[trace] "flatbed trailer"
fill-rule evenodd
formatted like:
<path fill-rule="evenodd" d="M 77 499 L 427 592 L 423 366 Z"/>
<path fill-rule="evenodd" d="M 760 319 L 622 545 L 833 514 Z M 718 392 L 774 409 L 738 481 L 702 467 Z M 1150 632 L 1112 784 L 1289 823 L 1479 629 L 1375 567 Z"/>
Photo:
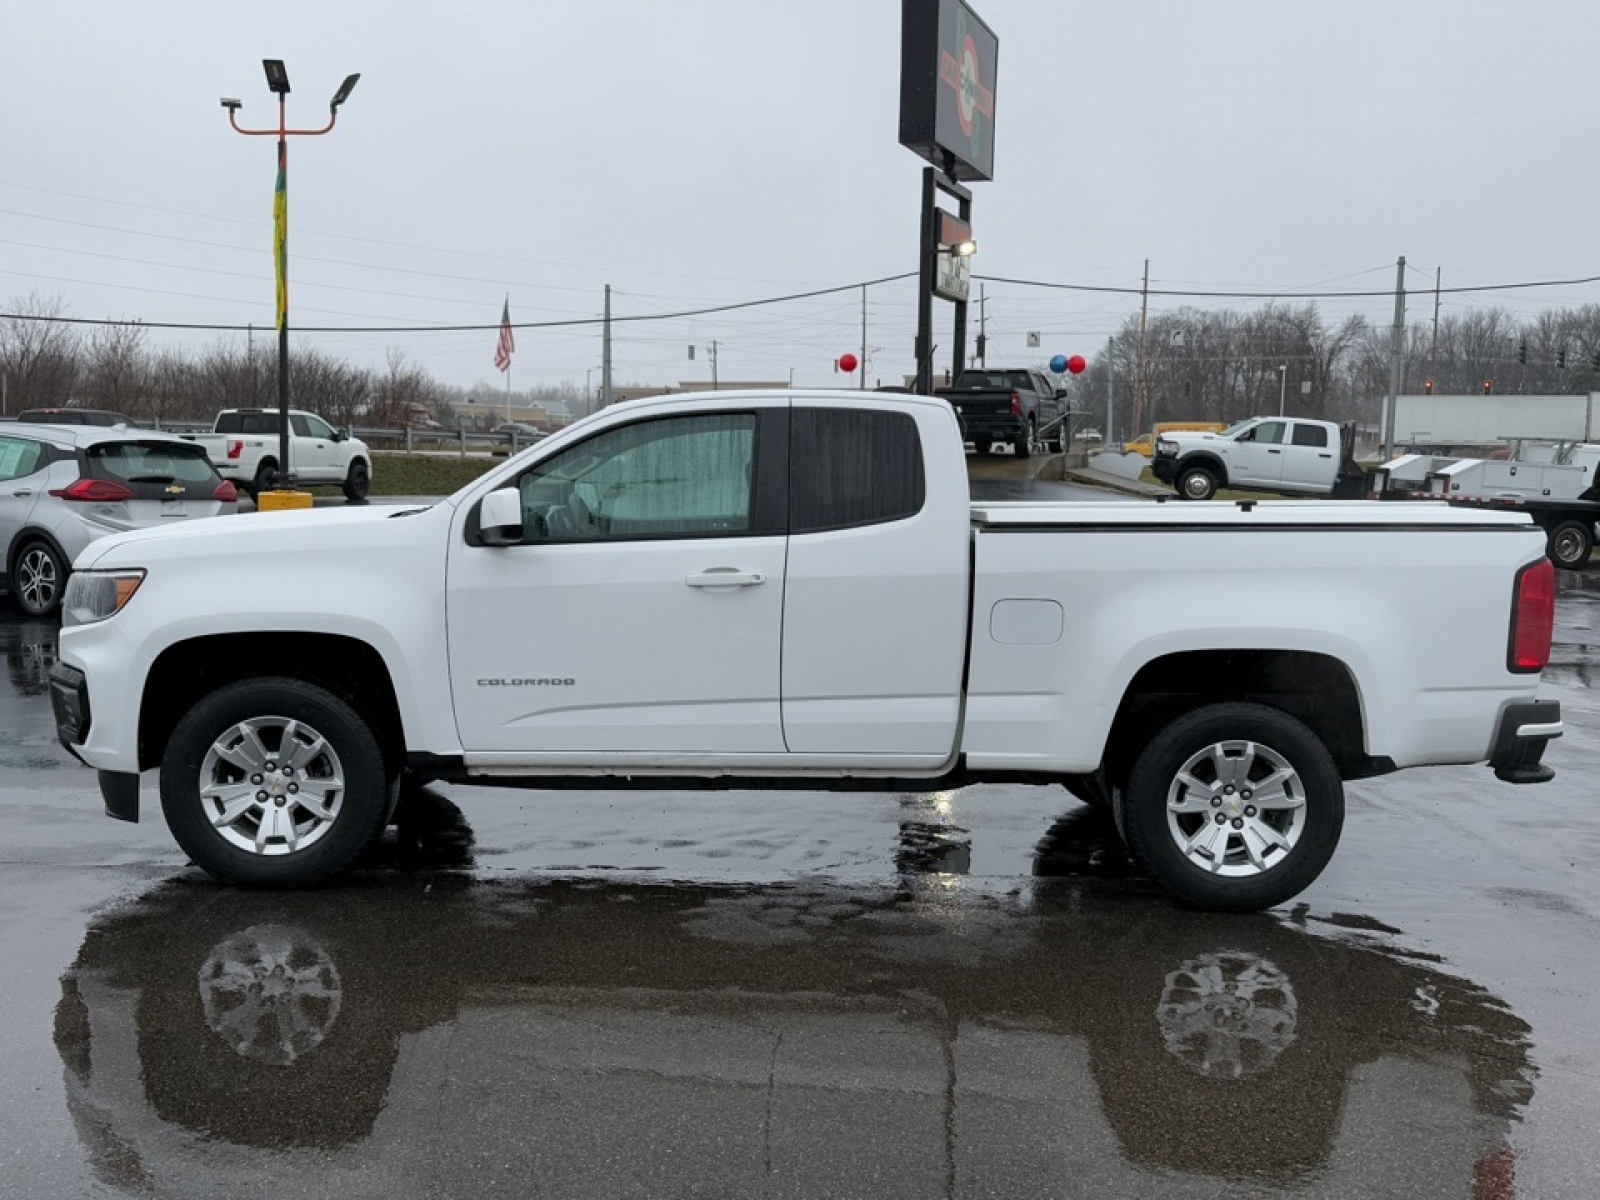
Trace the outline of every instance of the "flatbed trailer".
<path fill-rule="evenodd" d="M 1597 527 L 1600 523 L 1600 498 L 1596 498 L 1596 489 L 1590 488 L 1584 498 L 1567 499 L 1473 496 L 1436 497 L 1454 506 L 1527 513 L 1547 534 L 1547 555 L 1556 567 L 1571 570 L 1581 568 L 1588 562 L 1595 544 Z"/>

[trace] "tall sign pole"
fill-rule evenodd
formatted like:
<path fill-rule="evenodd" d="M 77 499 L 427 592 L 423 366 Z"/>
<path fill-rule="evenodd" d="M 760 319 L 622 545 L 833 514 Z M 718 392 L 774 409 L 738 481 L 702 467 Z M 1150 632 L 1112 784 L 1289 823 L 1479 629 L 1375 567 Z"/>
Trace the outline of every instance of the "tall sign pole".
<path fill-rule="evenodd" d="M 955 305 L 951 352 L 952 374 L 964 366 L 968 299 L 968 258 L 977 248 L 971 233 L 971 194 L 962 182 L 993 178 L 998 38 L 964 0 L 902 0 L 902 46 L 899 141 L 930 164 L 923 169 L 918 242 L 918 320 L 914 348 L 917 392 L 929 395 L 933 388 L 932 298 L 937 294 Z M 937 206 L 940 191 L 956 199 L 958 217 Z"/>

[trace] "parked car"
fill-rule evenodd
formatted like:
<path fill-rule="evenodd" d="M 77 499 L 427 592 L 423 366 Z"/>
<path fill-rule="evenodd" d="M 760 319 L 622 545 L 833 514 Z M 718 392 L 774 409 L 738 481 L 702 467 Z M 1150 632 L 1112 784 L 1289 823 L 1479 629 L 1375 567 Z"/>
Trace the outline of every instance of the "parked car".
<path fill-rule="evenodd" d="M 500 436 L 512 446 L 526 446 L 547 436 L 547 432 L 530 425 L 514 422 L 507 422 L 496 426 L 491 432 Z"/>
<path fill-rule="evenodd" d="M 256 499 L 261 492 L 276 489 L 281 481 L 279 412 L 266 409 L 225 409 L 217 414 L 212 432 L 185 435 L 186 439 L 203 447 L 219 475 Z M 348 500 L 360 501 L 369 493 L 373 457 L 364 442 L 335 427 L 312 412 L 289 410 L 289 471 L 296 486 L 332 485 L 340 487 Z"/>
<path fill-rule="evenodd" d="M 1219 433 L 1196 431 L 1166 431 L 1157 438 L 1151 472 L 1158 480 L 1173 486 L 1181 499 L 1210 500 L 1222 488 L 1238 488 L 1294 495 L 1331 496 L 1337 493 L 1341 478 L 1354 470 L 1349 439 L 1342 438 L 1340 427 L 1333 422 L 1303 418 L 1254 418 L 1241 421 Z"/>
<path fill-rule="evenodd" d="M 73 560 L 89 543 L 109 534 L 236 511 L 237 490 L 217 475 L 201 448 L 174 435 L 149 430 L 19 423 L 0 427 L 0 544 L 6 556 L 0 562 L 0 579 L 20 608 L 33 617 L 56 614 Z"/>
<path fill-rule="evenodd" d="M 130 418 L 114 411 L 69 407 L 59 408 L 42 408 L 25 410 L 17 415 L 16 420 L 22 423 L 108 427 L 121 426 L 133 427 L 136 423 Z"/>
<path fill-rule="evenodd" d="M 1023 368 L 967 369 L 957 377 L 953 386 L 937 389 L 935 394 L 949 401 L 960 422 L 964 438 L 972 443 L 977 454 L 987 454 L 998 444 L 1009 444 L 1017 457 L 1028 457 L 1035 448 L 1065 451 L 1066 392 L 1041 371 Z"/>
<path fill-rule="evenodd" d="M 494 786 L 848 788 L 925 792 L 984 782 L 1055 784 L 1114 811 L 1134 859 L 1187 904 L 1242 912 L 1280 904 L 1311 884 L 1333 853 L 1344 819 L 1343 782 L 1415 767 L 1487 762 L 1498 780 L 1533 785 L 1554 776 L 1539 758 L 1562 729 L 1559 701 L 1536 697 L 1554 622 L 1554 575 L 1541 532 L 1524 518 L 1434 505 L 1208 505 L 971 501 L 959 424 L 949 404 L 931 398 L 837 391 L 722 391 L 638 399 L 591 414 L 428 507 L 282 513 L 270 520 L 214 522 L 181 538 L 135 532 L 100 542 L 78 561 L 50 682 L 60 741 L 97 774 L 108 817 L 138 819 L 141 773 L 159 767 L 162 811 L 177 842 L 204 871 L 246 887 L 311 885 L 352 863 L 382 833 L 400 775 Z M 315 586 L 231 587 L 264 564 L 284 563 Z M 1171 586 L 1172 562 L 1187 563 L 1191 586 Z M 528 637 L 530 612 L 554 634 Z M 1441 620 L 1440 580 L 1448 581 L 1449 620 Z M 1238 570 L 1241 553 L 1273 567 Z"/>

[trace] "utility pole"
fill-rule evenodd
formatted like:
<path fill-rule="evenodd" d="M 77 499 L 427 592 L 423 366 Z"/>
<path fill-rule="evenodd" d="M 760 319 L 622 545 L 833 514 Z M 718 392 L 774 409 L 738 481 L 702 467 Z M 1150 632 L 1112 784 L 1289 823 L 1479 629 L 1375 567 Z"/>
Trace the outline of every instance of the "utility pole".
<path fill-rule="evenodd" d="M 719 390 L 718 375 L 718 340 L 712 340 L 708 347 L 712 376 L 712 391 Z"/>
<path fill-rule="evenodd" d="M 1435 368 L 1439 328 L 1440 306 L 1440 292 L 1441 268 L 1436 268 L 1436 276 L 1434 294 L 1434 312 L 1433 317 L 1432 340 L 1429 353 L 1429 374 L 1432 375 Z"/>
<path fill-rule="evenodd" d="M 977 341 L 977 349 L 973 357 L 973 363 L 986 367 L 986 349 L 987 345 L 986 326 L 986 285 L 980 282 L 980 329 Z"/>
<path fill-rule="evenodd" d="M 607 407 L 611 403 L 612 395 L 611 312 L 611 288 L 609 284 L 605 286 L 604 297 L 603 332 L 600 407 Z"/>
<path fill-rule="evenodd" d="M 1143 274 L 1138 344 L 1135 371 L 1135 381 L 1133 407 L 1133 428 L 1142 429 L 1147 397 L 1146 351 L 1147 310 L 1149 275 L 1149 260 L 1145 259 Z"/>
<path fill-rule="evenodd" d="M 1389 388 L 1384 407 L 1382 430 L 1382 452 L 1385 459 L 1391 458 L 1394 432 L 1395 411 L 1401 383 L 1402 356 L 1404 339 L 1405 295 L 1404 287 L 1405 257 L 1400 255 L 1397 264 L 1397 275 L 1394 320 L 1391 333 L 1391 363 Z"/>
<path fill-rule="evenodd" d="M 1114 432 L 1113 414 L 1114 396 L 1114 338 L 1108 338 L 1108 343 L 1106 360 L 1107 368 L 1106 420 L 1102 445 L 1106 448 L 1110 448 Z"/>
<path fill-rule="evenodd" d="M 862 289 L 861 330 L 861 352 L 859 366 L 860 390 L 866 390 L 867 364 L 867 289 L 864 283 Z"/>

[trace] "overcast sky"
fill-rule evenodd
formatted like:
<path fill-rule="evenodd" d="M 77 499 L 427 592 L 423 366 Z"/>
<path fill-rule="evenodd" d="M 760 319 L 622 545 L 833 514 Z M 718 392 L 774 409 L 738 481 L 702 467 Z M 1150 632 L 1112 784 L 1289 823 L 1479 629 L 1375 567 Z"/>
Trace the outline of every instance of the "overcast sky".
<path fill-rule="evenodd" d="M 273 1 L 249 6 L 178 0 L 1 3 L 0 313 L 32 294 L 63 303 L 68 316 L 239 326 L 239 331 L 151 332 L 148 345 L 205 348 L 273 323 L 270 241 L 275 139 L 234 134 L 218 97 L 242 98 L 241 125 L 277 128 L 260 60 L 287 62 L 290 127 L 320 128 L 332 93 L 348 72 L 363 76 L 331 135 L 290 140 L 290 326 L 496 325 L 507 296 L 514 323 L 597 318 L 609 283 L 616 317 L 660 314 L 858 283 L 915 271 L 921 159 L 898 144 L 900 0 Z M 1432 318 L 1434 269 L 1448 288 L 1600 275 L 1593 113 L 1600 6 L 1583 0 L 973 0 L 999 41 L 994 181 L 973 185 L 977 275 L 1137 289 L 1148 257 L 1152 290 L 1308 292 L 1393 289 L 1396 256 L 1408 258 L 1412 318 Z M 826 297 L 616 328 L 615 383 L 709 379 L 706 347 L 717 341 L 719 378 L 836 385 L 833 359 L 862 348 L 861 288 Z M 990 364 L 1040 363 L 1055 353 L 1094 355 L 1139 303 L 1138 296 L 986 284 Z M 395 349 L 448 384 L 502 386 L 490 328 L 463 333 L 296 333 L 296 342 L 376 367 Z M 512 384 L 600 381 L 599 326 L 518 330 Z M 869 383 L 912 372 L 916 285 L 910 279 L 866 290 Z M 1444 312 L 1501 304 L 1519 316 L 1600 300 L 1600 285 L 1445 296 Z M 1331 320 L 1358 311 L 1387 325 L 1394 302 L 1378 297 L 1319 300 Z M 947 363 L 951 307 L 935 304 L 939 364 Z M 1257 302 L 1153 297 L 1151 308 Z"/>

